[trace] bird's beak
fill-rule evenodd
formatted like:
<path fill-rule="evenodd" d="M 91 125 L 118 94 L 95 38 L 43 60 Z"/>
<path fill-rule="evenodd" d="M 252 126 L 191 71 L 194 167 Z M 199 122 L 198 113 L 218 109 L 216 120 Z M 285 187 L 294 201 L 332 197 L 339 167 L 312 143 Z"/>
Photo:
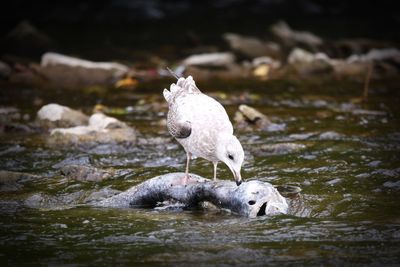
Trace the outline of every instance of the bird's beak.
<path fill-rule="evenodd" d="M 233 171 L 232 170 L 235 180 L 235 181 L 238 187 L 242 182 L 242 180 L 241 175 L 239 170 L 239 172 Z"/>

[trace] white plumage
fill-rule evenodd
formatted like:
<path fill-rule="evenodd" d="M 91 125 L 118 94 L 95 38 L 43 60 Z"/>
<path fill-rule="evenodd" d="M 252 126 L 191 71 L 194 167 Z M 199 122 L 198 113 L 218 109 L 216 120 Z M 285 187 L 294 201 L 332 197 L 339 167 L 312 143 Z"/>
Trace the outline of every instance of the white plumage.
<path fill-rule="evenodd" d="M 202 93 L 197 87 L 192 77 L 190 77 L 178 79 L 177 84 L 172 84 L 169 91 L 165 88 L 163 94 L 169 105 L 169 110 L 167 118 L 167 126 L 169 131 L 184 148 L 187 153 L 188 158 L 184 183 L 187 183 L 188 175 L 189 161 L 191 156 L 201 157 L 214 163 L 214 179 L 216 179 L 216 174 L 217 162 L 224 161 L 234 174 L 237 184 L 241 183 L 240 169 L 243 161 L 244 155 L 243 150 L 238 140 L 233 134 L 233 127 L 225 110 L 221 104 L 214 99 Z"/>

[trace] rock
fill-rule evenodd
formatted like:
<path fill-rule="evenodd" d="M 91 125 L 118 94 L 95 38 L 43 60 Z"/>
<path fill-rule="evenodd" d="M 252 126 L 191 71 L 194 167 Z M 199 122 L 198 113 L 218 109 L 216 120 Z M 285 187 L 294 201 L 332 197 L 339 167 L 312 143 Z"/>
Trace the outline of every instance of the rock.
<path fill-rule="evenodd" d="M 116 84 L 114 83 L 127 73 L 129 69 L 127 66 L 118 63 L 108 62 L 94 62 L 77 58 L 55 53 L 45 53 L 42 57 L 41 64 L 40 66 L 34 65 L 32 67 L 35 71 L 47 79 L 50 84 L 68 88 L 73 88 L 94 85 L 99 85 L 110 86 Z M 60 81 L 64 81 L 61 84 Z"/>
<path fill-rule="evenodd" d="M 395 48 L 387 48 L 383 49 L 373 49 L 368 52 L 369 53 L 358 55 L 353 55 L 349 57 L 345 60 L 349 63 L 358 62 L 364 62 L 381 61 L 385 61 L 389 60 L 395 62 L 396 64 L 400 64 L 400 50 L 399 50 Z"/>
<path fill-rule="evenodd" d="M 226 67 L 232 65 L 235 61 L 235 57 L 232 53 L 226 52 L 223 53 L 206 53 L 202 54 L 192 55 L 187 58 L 183 60 L 183 65 L 188 66 L 193 66 L 214 67 Z"/>
<path fill-rule="evenodd" d="M 55 196 L 51 196 L 43 193 L 35 193 L 31 195 L 24 201 L 24 205 L 30 208 L 43 209 L 57 210 L 71 208 L 80 203 L 86 194 L 86 191 L 82 190 L 70 193 L 66 193 L 59 195 Z"/>
<path fill-rule="evenodd" d="M 223 181 L 225 180 L 212 181 L 190 173 L 191 182 L 186 185 L 181 185 L 181 181 L 183 173 L 170 173 L 150 179 L 119 194 L 92 204 L 97 207 L 132 208 L 156 208 L 161 203 L 173 203 L 182 207 L 189 208 L 198 207 L 201 202 L 207 201 L 222 209 L 229 210 L 234 213 L 252 218 L 259 216 L 269 215 L 284 214 L 288 213 L 288 205 L 286 201 L 271 184 L 255 180 L 244 182 L 238 187 L 233 181 Z"/>
<path fill-rule="evenodd" d="M 269 57 L 263 56 L 265 57 L 260 57 L 254 58 L 252 62 L 253 70 L 253 76 L 254 76 L 263 80 L 264 80 L 268 79 L 270 72 L 281 67 L 281 62 L 273 59 Z"/>
<path fill-rule="evenodd" d="M 383 41 L 373 40 L 362 38 L 356 38 L 352 39 L 344 39 L 335 41 L 328 46 L 333 50 L 331 54 L 333 54 L 337 57 L 342 58 L 346 58 L 352 55 L 359 55 L 364 54 L 373 49 L 385 49 L 389 47 L 393 47 L 394 44 Z"/>
<path fill-rule="evenodd" d="M 109 198 L 116 194 L 121 193 L 121 191 L 113 189 L 109 187 L 107 187 L 100 190 L 101 191 L 96 191 L 92 193 L 85 199 L 85 203 L 89 203 L 98 202 L 107 198 Z"/>
<path fill-rule="evenodd" d="M 328 131 L 323 133 L 322 132 L 319 136 L 319 139 L 322 140 L 337 140 L 342 138 L 344 137 L 340 134 L 336 132 L 332 131 Z"/>
<path fill-rule="evenodd" d="M 299 151 L 304 149 L 307 147 L 303 144 L 289 143 L 280 143 L 276 144 L 264 144 L 257 148 L 256 154 L 261 155 L 281 155 L 298 152 Z"/>
<path fill-rule="evenodd" d="M 332 73 L 334 69 L 332 63 L 327 55 L 323 53 L 318 53 L 314 54 L 299 48 L 294 48 L 291 52 L 288 57 L 288 63 L 301 75 L 321 74 L 328 73 Z"/>
<path fill-rule="evenodd" d="M 84 182 L 99 182 L 109 178 L 113 176 L 114 173 L 111 171 L 107 171 L 88 166 L 76 165 L 67 165 L 61 168 L 61 173 L 70 179 L 71 179 Z"/>
<path fill-rule="evenodd" d="M 287 23 L 283 21 L 280 21 L 275 24 L 271 26 L 271 32 L 282 41 L 285 46 L 292 47 L 298 45 L 303 45 L 315 51 L 317 47 L 323 44 L 323 40 L 319 37 L 309 32 L 303 31 L 296 31 L 291 29 Z"/>
<path fill-rule="evenodd" d="M 257 110 L 249 106 L 245 105 L 240 105 L 238 111 L 235 115 L 234 121 L 237 123 L 239 128 L 243 128 L 248 126 L 249 125 L 253 125 L 259 129 L 264 130 L 272 124 L 265 114 L 263 114 Z"/>
<path fill-rule="evenodd" d="M 6 63 L 2 61 L 0 61 L 0 79 L 6 79 L 10 76 L 11 72 L 12 71 L 10 66 Z"/>
<path fill-rule="evenodd" d="M 9 52 L 16 53 L 19 55 L 37 56 L 45 51 L 54 47 L 55 42 L 47 35 L 38 29 L 30 22 L 25 20 L 26 21 L 22 21 L 5 36 L 4 42 L 5 50 Z"/>
<path fill-rule="evenodd" d="M 0 192 L 18 191 L 19 190 L 23 188 L 23 183 L 39 179 L 42 177 L 27 173 L 10 171 L 0 170 Z"/>
<path fill-rule="evenodd" d="M 83 125 L 87 124 L 89 119 L 86 115 L 79 111 L 74 110 L 68 107 L 57 104 L 52 103 L 44 106 L 38 111 L 37 116 L 37 120 L 39 124 L 43 127 L 49 128 L 62 127 L 69 127 Z"/>
<path fill-rule="evenodd" d="M 97 112 L 91 116 L 89 120 L 89 124 L 86 126 L 79 126 L 68 128 L 57 128 L 52 130 L 48 143 L 53 146 L 78 145 L 76 146 L 85 145 L 108 144 L 133 144 L 136 140 L 136 131 L 122 122 L 116 119 Z"/>
<path fill-rule="evenodd" d="M 281 53 L 279 45 L 275 43 L 262 41 L 256 38 L 252 37 L 242 36 L 238 34 L 231 33 L 227 33 L 222 36 L 228 43 L 231 49 L 247 57 L 252 58 L 267 56 L 275 58 L 279 58 Z"/>
<path fill-rule="evenodd" d="M 19 120 L 21 117 L 20 111 L 18 108 L 12 107 L 0 107 L 0 123 L 4 123 L 9 122 L 15 120 Z"/>

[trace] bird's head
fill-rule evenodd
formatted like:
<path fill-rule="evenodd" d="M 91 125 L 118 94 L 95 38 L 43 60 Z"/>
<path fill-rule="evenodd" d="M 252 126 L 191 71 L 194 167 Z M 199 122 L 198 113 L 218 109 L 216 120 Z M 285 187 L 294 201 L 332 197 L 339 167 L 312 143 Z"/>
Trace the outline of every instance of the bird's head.
<path fill-rule="evenodd" d="M 237 185 L 239 186 L 242 182 L 241 175 L 240 170 L 241 172 L 241 168 L 244 158 L 244 152 L 240 142 L 234 135 L 220 134 L 218 139 L 217 146 L 217 155 L 218 159 L 226 164 L 232 172 L 234 176 Z"/>

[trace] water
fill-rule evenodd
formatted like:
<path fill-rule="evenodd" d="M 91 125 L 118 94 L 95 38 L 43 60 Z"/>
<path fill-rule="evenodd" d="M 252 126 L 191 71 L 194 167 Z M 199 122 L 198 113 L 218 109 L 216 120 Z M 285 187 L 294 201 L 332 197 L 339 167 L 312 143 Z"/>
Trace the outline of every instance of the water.
<path fill-rule="evenodd" d="M 286 126 L 283 130 L 271 132 L 237 131 L 246 155 L 242 176 L 248 179 L 259 179 L 278 185 L 288 184 L 300 186 L 303 190 L 300 196 L 290 200 L 290 214 L 271 217 L 245 218 L 224 211 L 210 210 L 177 211 L 118 209 L 103 209 L 73 206 L 82 198 L 92 193 L 107 189 L 124 190 L 156 175 L 184 169 L 185 155 L 181 147 L 171 139 L 163 126 L 155 123 L 165 116 L 165 108 L 153 104 L 161 101 L 160 91 L 169 81 L 163 85 L 154 84 L 152 90 L 130 92 L 114 91 L 101 95 L 76 95 L 65 101 L 62 92 L 48 92 L 27 88 L 19 92 L 5 91 L 2 103 L 19 107 L 33 118 L 37 109 L 32 100 L 22 100 L 27 95 L 39 97 L 46 103 L 54 101 L 90 112 L 94 104 L 101 98 L 106 105 L 123 108 L 132 105 L 134 113 L 117 116 L 140 131 L 141 145 L 128 147 L 108 146 L 85 148 L 53 148 L 46 145 L 46 136 L 42 134 L 3 134 L 0 143 L 0 169 L 32 173 L 43 178 L 24 183 L 13 191 L 0 192 L 1 209 L 0 230 L 0 262 L 2 266 L 29 265 L 58 265 L 115 264 L 176 266 L 199 265 L 246 265 L 250 266 L 307 264 L 312 265 L 397 265 L 400 261 L 400 213 L 398 208 L 400 171 L 399 149 L 400 141 L 398 94 L 378 84 L 372 87 L 368 105 L 357 102 L 361 85 L 352 83 L 328 82 L 317 85 L 304 83 L 254 82 L 232 84 L 230 93 L 236 96 L 244 89 L 255 96 L 223 100 L 232 119 L 239 102 L 248 102 L 269 116 L 275 122 Z M 68 163 L 78 163 L 117 170 L 116 177 L 97 184 L 71 181 L 60 175 L 59 168 Z M 197 158 L 192 164 L 191 171 L 206 177 L 212 177 L 212 164 Z M 38 209 L 25 207 L 22 202 L 38 192 L 52 200 Z M 279 151 L 269 149 L 268 145 L 282 143 L 297 144 Z M 218 175 L 225 179 L 232 179 L 229 169 L 221 164 Z M 206 86 L 213 95 L 219 96 L 220 83 Z M 145 99 L 147 104 L 139 106 L 136 99 Z"/>

